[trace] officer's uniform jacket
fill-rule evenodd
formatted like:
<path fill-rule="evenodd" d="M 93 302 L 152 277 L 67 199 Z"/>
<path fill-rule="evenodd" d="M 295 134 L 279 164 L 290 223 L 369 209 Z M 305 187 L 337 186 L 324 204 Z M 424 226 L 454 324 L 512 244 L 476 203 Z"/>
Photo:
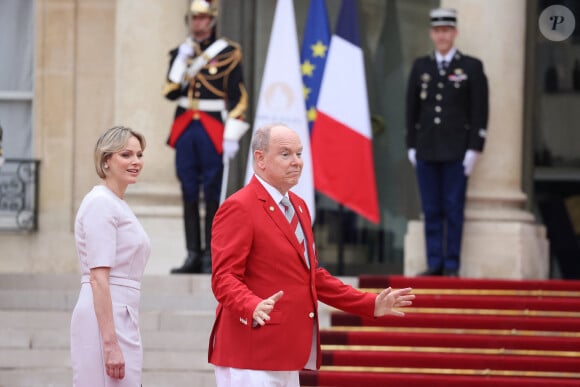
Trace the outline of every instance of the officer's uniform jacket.
<path fill-rule="evenodd" d="M 242 52 L 240 46 L 236 43 L 226 39 L 228 45 L 208 62 L 201 70 L 190 79 L 186 78 L 187 84 L 186 88 L 169 80 L 169 74 L 178 52 L 178 47 L 169 52 L 170 60 L 166 83 L 163 93 L 167 99 L 179 102 L 175 112 L 175 120 L 187 110 L 193 110 L 192 119 L 199 119 L 195 112 L 199 111 L 208 114 L 221 123 L 228 117 L 242 119 L 247 108 L 248 98 L 243 81 L 243 74 L 241 62 L 242 58 Z M 212 37 L 200 43 L 194 42 L 195 55 L 190 62 L 196 57 L 200 55 L 216 40 Z M 203 106 L 216 106 L 205 102 L 224 101 L 223 109 L 212 108 L 208 109 Z"/>
<path fill-rule="evenodd" d="M 428 161 L 455 161 L 463 159 L 467 149 L 482 151 L 484 146 L 488 116 L 488 90 L 487 79 L 484 73 L 482 62 L 476 58 L 465 55 L 457 51 L 446 70 L 439 70 L 434 53 L 417 59 L 413 65 L 408 83 L 406 101 L 406 143 L 408 148 L 415 148 L 417 159 Z"/>

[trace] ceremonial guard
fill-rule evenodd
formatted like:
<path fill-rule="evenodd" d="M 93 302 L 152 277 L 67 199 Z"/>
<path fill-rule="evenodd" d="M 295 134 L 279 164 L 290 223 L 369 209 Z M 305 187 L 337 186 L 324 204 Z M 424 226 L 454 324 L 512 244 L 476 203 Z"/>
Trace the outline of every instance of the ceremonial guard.
<path fill-rule="evenodd" d="M 187 18 L 190 34 L 180 46 L 170 51 L 170 62 L 164 94 L 167 99 L 178 102 L 167 144 L 175 149 L 175 159 L 176 173 L 181 185 L 187 257 L 181 267 L 172 269 L 170 273 L 211 273 L 211 251 L 210 246 L 212 222 L 226 187 L 227 177 L 224 173 L 224 168 L 237 153 L 240 139 L 250 126 L 243 121 L 248 98 L 243 80 L 242 67 L 242 52 L 238 44 L 224 38 L 216 38 L 217 6 L 214 1 L 193 0 Z M 200 207 L 203 202 L 205 210 L 203 235 L 205 243 L 202 250 Z"/>
<path fill-rule="evenodd" d="M 435 48 L 433 53 L 415 60 L 409 77 L 406 100 L 406 142 L 409 160 L 416 170 L 422 208 L 424 216 L 426 247 L 428 269 L 421 275 L 437 275 L 458 276 L 459 268 L 467 179 L 484 147 L 488 117 L 488 85 L 481 60 L 465 55 L 455 48 L 454 42 L 458 32 L 456 11 L 452 9 L 435 9 L 430 12 L 431 27 L 430 36 Z"/>

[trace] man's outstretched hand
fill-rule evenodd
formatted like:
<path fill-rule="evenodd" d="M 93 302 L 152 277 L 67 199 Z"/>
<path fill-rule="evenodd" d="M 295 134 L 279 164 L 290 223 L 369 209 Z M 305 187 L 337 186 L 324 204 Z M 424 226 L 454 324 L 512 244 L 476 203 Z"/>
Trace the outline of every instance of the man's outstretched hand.
<path fill-rule="evenodd" d="M 400 316 L 404 316 L 404 313 L 394 308 L 406 307 L 412 305 L 412 300 L 415 299 L 415 295 L 411 293 L 413 288 L 406 288 L 394 290 L 390 287 L 388 287 L 377 296 L 375 300 L 375 309 L 374 316 L 377 317 L 388 315 Z"/>

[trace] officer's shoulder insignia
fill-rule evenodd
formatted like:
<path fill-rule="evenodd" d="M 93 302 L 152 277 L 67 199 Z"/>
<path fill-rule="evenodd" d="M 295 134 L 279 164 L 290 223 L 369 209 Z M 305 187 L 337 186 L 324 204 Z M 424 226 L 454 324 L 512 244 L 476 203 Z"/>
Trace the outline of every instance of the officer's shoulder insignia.
<path fill-rule="evenodd" d="M 242 58 L 242 54 L 241 47 L 240 49 L 239 47 L 232 51 L 232 56 L 235 60 L 240 61 Z"/>
<path fill-rule="evenodd" d="M 229 44 L 236 49 L 241 49 L 241 45 L 237 42 L 227 39 L 226 39 Z"/>
<path fill-rule="evenodd" d="M 228 42 L 229 46 L 224 49 L 220 54 L 220 56 L 222 55 L 228 58 L 230 58 L 234 60 L 239 61 L 242 59 L 242 50 L 240 45 L 236 42 L 230 40 L 226 38 L 223 38 Z"/>

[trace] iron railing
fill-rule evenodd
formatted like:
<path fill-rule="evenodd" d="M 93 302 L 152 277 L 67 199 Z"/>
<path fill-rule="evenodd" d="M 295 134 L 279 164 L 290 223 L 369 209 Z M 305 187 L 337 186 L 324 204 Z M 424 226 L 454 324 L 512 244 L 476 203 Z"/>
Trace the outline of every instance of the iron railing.
<path fill-rule="evenodd" d="M 38 198 L 39 176 L 39 167 L 40 161 L 31 159 L 6 159 L 4 163 L 0 168 L 0 231 L 36 231 L 38 228 Z"/>

